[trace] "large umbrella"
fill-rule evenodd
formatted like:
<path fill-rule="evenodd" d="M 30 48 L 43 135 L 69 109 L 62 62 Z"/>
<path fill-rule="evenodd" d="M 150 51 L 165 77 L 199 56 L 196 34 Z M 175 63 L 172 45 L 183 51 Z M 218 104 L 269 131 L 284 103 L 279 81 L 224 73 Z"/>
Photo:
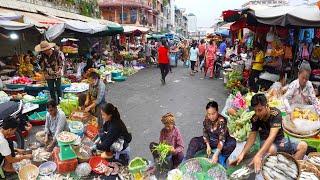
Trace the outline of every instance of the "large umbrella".
<path fill-rule="evenodd" d="M 287 26 L 289 25 L 293 26 L 312 27 L 320 27 L 320 14 L 319 9 L 317 6 L 313 5 L 301 5 L 297 6 L 286 6 L 272 7 L 268 7 L 260 9 L 254 9 L 249 12 L 254 15 L 258 22 L 269 25 Z"/>

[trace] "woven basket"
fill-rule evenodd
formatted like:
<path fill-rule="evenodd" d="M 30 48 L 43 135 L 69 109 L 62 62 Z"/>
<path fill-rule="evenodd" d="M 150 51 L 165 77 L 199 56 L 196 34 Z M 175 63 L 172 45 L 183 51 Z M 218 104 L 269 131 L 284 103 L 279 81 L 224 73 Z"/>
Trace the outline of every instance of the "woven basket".
<path fill-rule="evenodd" d="M 307 161 L 302 160 L 298 160 L 299 166 L 300 167 L 302 172 L 309 172 L 313 173 L 318 177 L 320 177 L 320 172 L 317 167 L 313 164 Z"/>
<path fill-rule="evenodd" d="M 308 158 L 310 158 L 314 156 L 320 157 L 320 152 L 312 152 L 308 154 Z M 320 165 L 314 164 L 310 162 L 312 164 L 316 167 L 317 167 L 320 172 Z M 309 162 L 309 161 L 308 160 L 308 162 Z"/>
<path fill-rule="evenodd" d="M 296 164 L 298 171 L 298 178 L 296 179 L 299 179 L 301 173 L 301 169 L 297 160 L 296 160 L 290 155 L 286 153 L 280 152 L 278 152 L 277 155 L 280 154 L 282 155 L 288 159 Z M 267 160 L 267 158 L 271 155 L 266 156 L 263 160 L 263 162 L 262 167 L 263 167 Z M 273 179 L 269 179 L 265 176 L 263 170 L 262 173 L 261 173 L 264 179 L 267 180 L 271 180 Z"/>
<path fill-rule="evenodd" d="M 294 132 L 294 128 L 293 126 L 295 125 L 292 125 L 292 121 L 290 121 L 288 116 L 287 116 L 283 119 L 282 124 L 282 126 L 284 131 L 291 136 L 299 138 L 309 138 L 314 136 L 318 134 L 319 134 L 320 130 L 320 129 L 318 130 L 302 134 L 301 134 Z"/>

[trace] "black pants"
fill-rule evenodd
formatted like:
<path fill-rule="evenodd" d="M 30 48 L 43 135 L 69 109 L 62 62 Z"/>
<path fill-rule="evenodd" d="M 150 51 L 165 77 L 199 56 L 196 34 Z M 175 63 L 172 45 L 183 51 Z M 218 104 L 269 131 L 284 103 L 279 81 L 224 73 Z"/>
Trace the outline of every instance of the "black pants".
<path fill-rule="evenodd" d="M 191 70 L 194 71 L 195 67 L 196 61 L 190 61 L 191 63 Z"/>
<path fill-rule="evenodd" d="M 262 71 L 254 70 L 252 69 L 249 79 L 249 86 L 252 91 L 257 92 L 258 92 L 259 88 L 258 81 L 255 80 L 258 79 L 260 74 L 261 74 Z"/>
<path fill-rule="evenodd" d="M 171 65 L 167 64 L 159 64 L 159 65 L 161 72 L 162 80 L 166 81 L 165 80 L 165 79 L 168 73 L 169 73 L 169 69 L 170 67 L 169 66 Z"/>
<path fill-rule="evenodd" d="M 204 60 L 204 55 L 200 55 L 199 58 L 199 63 L 200 69 L 201 71 L 203 67 L 201 67 L 201 65 Z"/>
<path fill-rule="evenodd" d="M 51 99 L 56 100 L 54 101 L 59 102 L 59 97 L 62 97 L 61 82 L 61 78 L 56 78 L 58 79 L 48 79 L 47 82 L 50 93 Z M 56 94 L 57 92 L 58 98 L 57 100 Z"/>

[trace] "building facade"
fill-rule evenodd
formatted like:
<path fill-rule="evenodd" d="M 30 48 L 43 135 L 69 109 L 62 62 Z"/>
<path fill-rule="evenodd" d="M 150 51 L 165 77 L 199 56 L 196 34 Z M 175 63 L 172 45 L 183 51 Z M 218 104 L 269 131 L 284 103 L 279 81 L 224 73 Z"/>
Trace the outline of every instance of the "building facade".
<path fill-rule="evenodd" d="M 188 21 L 187 23 L 188 29 L 187 27 L 188 31 L 189 37 L 193 38 L 195 37 L 199 37 L 199 34 L 197 28 L 197 19 L 196 15 L 192 14 L 194 13 L 189 13 L 187 17 Z"/>
<path fill-rule="evenodd" d="M 101 16 L 98 5 L 97 0 L 16 0 L 18 1 L 25 2 L 42 6 L 50 8 L 52 8 L 68 12 L 79 14 L 86 16 L 97 18 L 100 18 Z"/>
<path fill-rule="evenodd" d="M 185 9 L 180 9 L 176 7 L 175 8 L 175 26 L 174 30 L 175 28 L 175 33 L 181 36 L 186 37 L 188 36 L 188 19 L 185 13 Z"/>
<path fill-rule="evenodd" d="M 290 4 L 288 0 L 251 0 L 246 3 L 242 5 L 242 8 L 247 8 L 254 5 L 258 5 L 271 6 L 282 6 Z"/>
<path fill-rule="evenodd" d="M 129 25 L 145 27 L 149 28 L 153 31 L 158 32 L 166 32 L 170 31 L 173 27 L 174 23 L 172 23 L 172 16 L 173 16 L 171 8 L 174 4 L 174 0 L 99 0 L 98 4 L 100 9 L 102 13 L 102 17 L 107 20 L 119 23 L 123 25 Z"/>

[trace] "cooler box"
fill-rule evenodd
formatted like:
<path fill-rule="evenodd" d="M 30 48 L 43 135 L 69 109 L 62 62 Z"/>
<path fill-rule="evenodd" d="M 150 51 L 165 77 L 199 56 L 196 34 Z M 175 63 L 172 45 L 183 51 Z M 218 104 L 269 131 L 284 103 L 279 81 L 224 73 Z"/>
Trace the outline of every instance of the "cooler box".
<path fill-rule="evenodd" d="M 59 155 L 60 148 L 56 147 L 55 147 L 53 151 L 53 159 L 57 166 L 57 172 L 61 174 L 70 172 L 74 172 L 78 164 L 78 160 L 76 159 L 67 160 L 63 161 L 60 160 Z"/>

